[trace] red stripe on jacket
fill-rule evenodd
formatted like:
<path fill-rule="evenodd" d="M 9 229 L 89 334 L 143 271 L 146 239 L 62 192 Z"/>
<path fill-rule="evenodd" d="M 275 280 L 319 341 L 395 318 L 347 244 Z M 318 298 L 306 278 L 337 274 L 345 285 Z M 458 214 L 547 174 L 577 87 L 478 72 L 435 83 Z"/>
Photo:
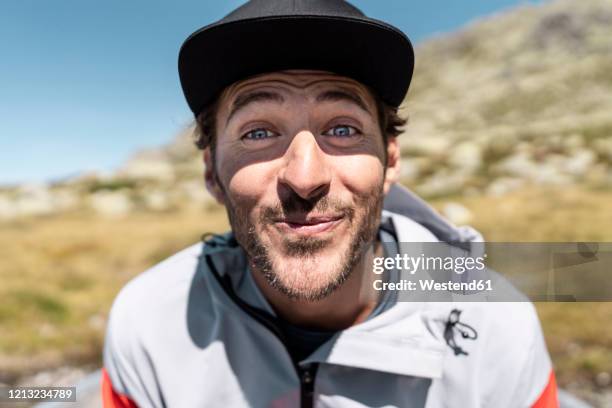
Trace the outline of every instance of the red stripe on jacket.
<path fill-rule="evenodd" d="M 531 408 L 558 408 L 559 406 L 558 398 L 557 393 L 557 386 L 555 376 L 553 371 L 551 369 L 548 382 L 546 386 L 535 403 L 533 404 Z"/>
<path fill-rule="evenodd" d="M 133 401 L 126 395 L 117 392 L 113 389 L 111 381 L 106 370 L 103 367 L 102 372 L 102 378 L 101 387 L 103 406 L 105 408 L 138 408 L 134 401 Z"/>

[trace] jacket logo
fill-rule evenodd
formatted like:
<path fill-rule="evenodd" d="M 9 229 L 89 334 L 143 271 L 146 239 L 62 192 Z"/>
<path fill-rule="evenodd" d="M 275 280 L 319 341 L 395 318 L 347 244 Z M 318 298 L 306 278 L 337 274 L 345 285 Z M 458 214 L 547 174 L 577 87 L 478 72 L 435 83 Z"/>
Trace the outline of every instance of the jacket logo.
<path fill-rule="evenodd" d="M 458 345 L 455 339 L 455 334 L 459 333 L 463 339 L 476 340 L 478 335 L 475 329 L 469 325 L 460 321 L 461 310 L 453 309 L 450 313 L 445 325 L 444 336 L 446 343 L 453 351 L 455 355 L 469 355 L 462 347 Z"/>

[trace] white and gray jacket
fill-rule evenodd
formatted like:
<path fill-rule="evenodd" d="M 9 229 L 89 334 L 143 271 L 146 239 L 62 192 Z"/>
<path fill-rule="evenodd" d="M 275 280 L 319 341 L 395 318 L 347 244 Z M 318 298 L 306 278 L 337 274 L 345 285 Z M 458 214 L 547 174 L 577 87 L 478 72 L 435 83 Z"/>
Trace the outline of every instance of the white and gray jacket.
<path fill-rule="evenodd" d="M 293 361 L 283 343 L 283 337 L 274 324 L 274 312 L 253 281 L 242 247 L 229 234 L 189 247 L 136 277 L 120 291 L 111 309 L 105 343 L 103 393 L 106 407 L 132 406 L 147 407 L 405 407 L 409 408 L 476 407 L 556 407 L 556 389 L 550 361 L 536 312 L 531 302 L 397 302 L 378 315 L 338 333 L 303 361 Z M 457 228 L 447 223 L 420 199 L 401 187 L 394 187 L 386 199 L 383 219 L 392 222 L 399 242 L 420 242 L 443 241 L 467 248 L 482 237 L 471 228 Z M 461 320 L 476 332 L 478 336 L 465 338 L 449 324 L 449 316 L 455 308 L 461 312 Z M 450 339 L 461 348 L 459 354 L 450 345 Z"/>

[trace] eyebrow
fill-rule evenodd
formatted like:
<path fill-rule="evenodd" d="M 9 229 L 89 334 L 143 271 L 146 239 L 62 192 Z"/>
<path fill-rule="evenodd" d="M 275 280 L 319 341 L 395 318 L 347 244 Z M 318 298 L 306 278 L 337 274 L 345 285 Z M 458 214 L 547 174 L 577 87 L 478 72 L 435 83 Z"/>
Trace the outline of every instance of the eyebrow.
<path fill-rule="evenodd" d="M 239 110 L 244 109 L 248 105 L 255 102 L 269 101 L 277 103 L 282 104 L 285 100 L 283 96 L 277 93 L 266 91 L 255 91 L 253 92 L 248 92 L 240 95 L 236 97 L 229 115 L 226 121 L 226 125 L 231 119 Z"/>
<path fill-rule="evenodd" d="M 346 101 L 350 102 L 356 105 L 367 113 L 371 115 L 371 113 L 363 99 L 356 93 L 348 90 L 330 90 L 320 94 L 316 97 L 317 102 L 332 101 L 330 102 Z"/>
<path fill-rule="evenodd" d="M 226 121 L 226 126 L 233 116 L 250 104 L 257 102 L 274 102 L 280 104 L 284 103 L 285 99 L 282 95 L 274 92 L 266 91 L 256 91 L 252 92 L 247 92 L 236 97 L 229 115 Z M 317 102 L 323 102 L 327 101 L 332 102 L 347 101 L 356 105 L 371 116 L 371 113 L 363 99 L 358 94 L 348 90 L 328 90 L 318 95 L 316 99 Z"/>

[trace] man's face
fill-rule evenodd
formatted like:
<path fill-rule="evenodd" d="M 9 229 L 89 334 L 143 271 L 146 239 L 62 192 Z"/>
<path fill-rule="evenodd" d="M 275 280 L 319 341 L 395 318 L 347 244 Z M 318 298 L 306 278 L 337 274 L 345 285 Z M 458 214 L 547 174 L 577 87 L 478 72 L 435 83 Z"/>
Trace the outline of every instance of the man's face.
<path fill-rule="evenodd" d="M 206 152 L 206 178 L 209 189 L 227 208 L 231 227 L 238 241 L 247 252 L 251 266 L 258 273 L 262 273 L 271 285 L 292 298 L 313 301 L 326 297 L 343 283 L 375 237 L 380 219 L 383 198 L 397 173 L 397 145 L 393 137 L 386 148 L 378 123 L 375 100 L 366 87 L 351 79 L 324 72 L 293 70 L 261 75 L 234 84 L 226 89 L 221 97 L 216 119 L 217 143 L 214 161 Z M 385 150 L 389 155 L 389 165 L 385 167 Z"/>

